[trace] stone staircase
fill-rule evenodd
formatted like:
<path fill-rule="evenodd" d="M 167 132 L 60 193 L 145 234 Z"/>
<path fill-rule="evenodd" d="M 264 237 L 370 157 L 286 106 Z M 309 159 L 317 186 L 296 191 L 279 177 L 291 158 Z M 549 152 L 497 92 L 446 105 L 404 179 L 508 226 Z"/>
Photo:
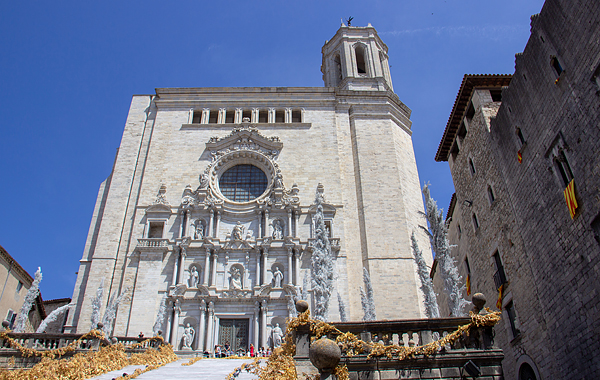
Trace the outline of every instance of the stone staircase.
<path fill-rule="evenodd" d="M 175 380 L 192 379 L 196 380 L 200 379 L 205 380 L 225 380 L 228 375 L 243 364 L 253 362 L 249 359 L 203 359 L 198 361 L 192 365 L 188 366 L 181 365 L 190 361 L 187 359 L 181 359 L 156 369 L 142 374 L 135 379 L 142 380 Z M 107 373 L 92 379 L 97 380 L 108 380 L 117 379 L 125 373 L 129 374 L 133 373 L 136 368 L 144 368 L 144 366 L 129 366 L 120 370 Z M 258 378 L 246 372 L 243 370 L 235 380 L 253 380 Z"/>

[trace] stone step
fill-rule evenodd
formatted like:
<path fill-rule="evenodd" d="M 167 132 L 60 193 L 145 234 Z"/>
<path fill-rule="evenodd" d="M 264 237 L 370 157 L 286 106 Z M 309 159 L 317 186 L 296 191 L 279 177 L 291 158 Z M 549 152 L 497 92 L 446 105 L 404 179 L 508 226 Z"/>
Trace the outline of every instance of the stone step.
<path fill-rule="evenodd" d="M 144 380 L 168 380 L 172 379 L 179 380 L 187 379 L 224 380 L 227 376 L 244 363 L 251 363 L 252 359 L 202 359 L 190 366 L 184 366 L 181 364 L 189 362 L 189 359 L 181 359 L 156 369 L 142 374 L 135 379 Z M 107 373 L 92 379 L 95 380 L 108 380 L 117 379 L 125 373 L 129 374 L 133 373 L 136 368 L 143 368 L 146 366 L 129 366 L 120 370 Z M 242 371 L 235 380 L 252 380 L 257 379 L 257 376 Z"/>

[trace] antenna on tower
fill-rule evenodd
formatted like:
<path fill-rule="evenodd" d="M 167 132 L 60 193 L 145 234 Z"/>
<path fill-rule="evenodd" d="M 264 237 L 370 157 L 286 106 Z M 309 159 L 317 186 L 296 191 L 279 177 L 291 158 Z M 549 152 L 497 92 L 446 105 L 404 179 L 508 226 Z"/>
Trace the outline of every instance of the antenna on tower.
<path fill-rule="evenodd" d="M 349 17 L 346 21 L 347 21 L 348 26 L 351 26 L 351 22 L 353 19 L 353 17 Z"/>

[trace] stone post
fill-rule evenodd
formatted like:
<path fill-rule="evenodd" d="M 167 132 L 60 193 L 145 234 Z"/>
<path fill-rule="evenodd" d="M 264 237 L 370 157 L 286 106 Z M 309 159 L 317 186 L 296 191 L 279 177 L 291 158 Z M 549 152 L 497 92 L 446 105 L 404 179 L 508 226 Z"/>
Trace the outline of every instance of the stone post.
<path fill-rule="evenodd" d="M 205 259 L 205 263 L 203 277 L 204 275 L 203 281 L 203 285 L 208 287 L 209 283 L 210 265 L 210 257 L 211 251 L 210 253 L 210 248 L 206 248 Z"/>
<path fill-rule="evenodd" d="M 297 209 L 294 213 L 295 221 L 294 231 L 293 236 L 296 237 L 297 237 L 299 222 L 300 215 L 300 211 L 298 210 Z"/>
<path fill-rule="evenodd" d="M 268 123 L 274 123 L 275 121 L 275 109 L 273 108 L 269 108 L 268 111 Z"/>
<path fill-rule="evenodd" d="M 290 246 L 287 249 L 287 282 L 289 285 L 293 285 L 292 276 L 292 262 L 293 250 Z"/>
<path fill-rule="evenodd" d="M 201 119 L 200 123 L 203 124 L 208 124 L 209 120 L 210 113 L 210 109 L 206 108 L 205 107 L 202 111 Z"/>
<path fill-rule="evenodd" d="M 251 112 L 251 123 L 258 123 L 259 121 L 259 109 L 257 108 L 253 108 Z"/>
<path fill-rule="evenodd" d="M 288 220 L 287 225 L 287 235 L 285 236 L 291 237 L 292 235 L 292 211 L 293 210 L 289 209 L 287 211 Z"/>
<path fill-rule="evenodd" d="M 198 351 L 204 352 L 205 348 L 205 339 L 206 317 L 206 311 L 207 309 L 205 300 L 201 300 L 200 307 L 200 314 L 198 330 L 198 340 L 196 346 Z"/>
<path fill-rule="evenodd" d="M 257 237 L 261 238 L 265 236 L 263 236 L 262 219 L 262 211 L 258 210 L 257 212 L 258 216 L 258 233 Z"/>
<path fill-rule="evenodd" d="M 177 285 L 178 274 L 179 270 L 178 271 L 179 265 L 179 254 L 178 256 L 175 249 L 173 252 L 174 257 L 175 256 L 176 256 L 173 264 L 173 273 L 172 284 L 173 286 Z"/>
<path fill-rule="evenodd" d="M 182 210 L 179 212 L 180 218 L 180 222 L 179 237 L 182 238 L 184 233 L 184 226 L 185 212 L 186 211 Z"/>
<path fill-rule="evenodd" d="M 186 212 L 186 221 L 185 232 L 186 236 L 189 236 L 193 238 L 193 237 L 191 234 L 191 227 L 192 221 L 191 214 L 191 210 L 188 209 Z"/>

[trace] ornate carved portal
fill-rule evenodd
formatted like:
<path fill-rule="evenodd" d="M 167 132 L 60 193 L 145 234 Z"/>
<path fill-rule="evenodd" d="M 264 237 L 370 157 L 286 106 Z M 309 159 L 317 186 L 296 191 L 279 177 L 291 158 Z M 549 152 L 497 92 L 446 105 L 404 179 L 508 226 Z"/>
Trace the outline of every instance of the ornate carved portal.
<path fill-rule="evenodd" d="M 220 319 L 219 326 L 219 337 L 218 344 L 223 347 L 227 344 L 231 345 L 231 350 L 236 353 L 239 350 L 247 351 L 249 346 L 248 333 L 249 319 Z"/>

